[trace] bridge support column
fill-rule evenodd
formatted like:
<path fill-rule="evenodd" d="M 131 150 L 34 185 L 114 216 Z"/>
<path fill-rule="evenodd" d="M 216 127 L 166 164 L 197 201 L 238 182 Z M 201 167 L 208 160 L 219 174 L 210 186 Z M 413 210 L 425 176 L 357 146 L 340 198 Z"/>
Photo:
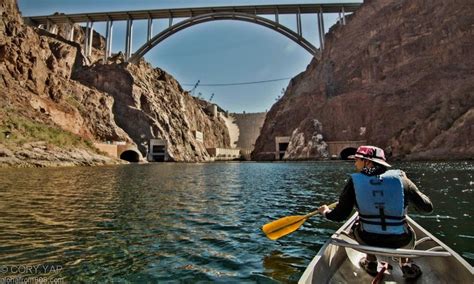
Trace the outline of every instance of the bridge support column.
<path fill-rule="evenodd" d="M 300 37 L 302 37 L 302 30 L 301 17 L 301 13 L 299 9 L 298 8 L 297 16 L 296 14 L 297 20 L 297 32 Z"/>
<path fill-rule="evenodd" d="M 70 28 L 68 36 L 68 38 L 70 41 L 74 41 L 74 23 L 70 22 L 71 27 Z"/>
<path fill-rule="evenodd" d="M 323 50 L 324 48 L 324 38 L 325 34 L 324 27 L 324 21 L 323 14 L 324 16 L 322 9 L 320 9 L 320 11 L 318 14 L 318 26 L 320 45 L 320 49 Z"/>
<path fill-rule="evenodd" d="M 345 12 L 343 5 L 341 8 L 342 20 L 342 24 L 345 25 L 346 25 Z"/>
<path fill-rule="evenodd" d="M 88 31 L 88 43 L 87 56 L 91 56 L 93 43 L 93 26 L 94 22 L 90 22 L 90 27 Z"/>
<path fill-rule="evenodd" d="M 87 58 L 88 54 L 88 50 L 89 44 L 88 45 L 89 40 L 89 36 L 88 35 L 90 27 L 90 23 L 89 20 L 86 24 L 85 34 L 84 43 L 84 54 Z"/>
<path fill-rule="evenodd" d="M 57 29 L 58 29 L 57 25 L 50 20 L 48 18 L 47 22 L 46 29 L 49 33 L 55 34 L 57 33 Z"/>
<path fill-rule="evenodd" d="M 51 22 L 49 19 L 47 20 L 46 29 L 49 33 L 50 32 L 51 26 Z"/>
<path fill-rule="evenodd" d="M 133 34 L 132 36 L 133 30 L 133 21 L 134 20 L 131 19 L 127 20 L 126 34 L 125 53 L 125 60 L 127 60 L 131 57 L 132 49 L 132 42 Z"/>
<path fill-rule="evenodd" d="M 150 41 L 152 37 L 153 31 L 153 19 L 151 18 L 148 19 L 147 34 L 147 41 Z"/>
<path fill-rule="evenodd" d="M 338 23 L 342 25 L 343 25 L 347 24 L 345 22 L 345 16 L 344 7 L 341 7 L 341 9 L 338 14 Z"/>
<path fill-rule="evenodd" d="M 49 29 L 48 31 L 53 34 L 57 34 L 58 28 L 59 27 L 55 24 L 52 24 Z"/>
<path fill-rule="evenodd" d="M 113 25 L 113 21 L 109 20 L 106 23 L 106 42 L 104 59 L 105 63 L 107 63 L 107 59 L 109 58 L 111 54 L 112 44 L 112 39 Z"/>
<path fill-rule="evenodd" d="M 275 13 L 275 22 L 279 24 L 279 13 L 278 8 Z"/>

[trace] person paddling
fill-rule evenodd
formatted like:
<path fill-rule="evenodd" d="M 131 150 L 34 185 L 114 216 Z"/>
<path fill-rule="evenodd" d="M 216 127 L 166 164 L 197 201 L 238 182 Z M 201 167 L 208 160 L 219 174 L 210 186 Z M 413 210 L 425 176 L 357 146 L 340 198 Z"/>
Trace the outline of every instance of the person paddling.
<path fill-rule="evenodd" d="M 334 221 L 342 221 L 348 218 L 355 206 L 359 214 L 359 218 L 353 229 L 355 239 L 362 244 L 380 247 L 395 248 L 413 248 L 415 239 L 414 233 L 405 220 L 408 204 L 412 204 L 418 211 L 427 213 L 432 212 L 433 206 L 429 198 L 421 192 L 402 170 L 387 170 L 391 166 L 386 161 L 384 151 L 378 147 L 370 146 L 360 146 L 357 150 L 355 156 L 355 165 L 357 173 L 352 174 L 339 197 L 339 204 L 332 210 L 326 205 L 319 206 L 318 211 L 328 219 Z M 405 279 L 416 279 L 422 274 L 421 269 L 409 259 L 401 258 L 400 265 Z M 360 266 L 371 275 L 377 275 L 378 262 L 376 256 L 368 254 L 359 261 Z"/>

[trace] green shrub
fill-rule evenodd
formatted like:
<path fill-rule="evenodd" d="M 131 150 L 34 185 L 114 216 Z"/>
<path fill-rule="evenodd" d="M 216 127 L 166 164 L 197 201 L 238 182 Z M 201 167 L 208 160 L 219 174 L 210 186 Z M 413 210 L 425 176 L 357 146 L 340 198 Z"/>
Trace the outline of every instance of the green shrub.
<path fill-rule="evenodd" d="M 2 113 L 0 124 L 0 143 L 7 144 L 14 144 L 21 145 L 28 142 L 35 142 L 42 141 L 63 148 L 79 147 L 86 148 L 93 148 L 91 142 L 71 133 L 54 126 L 47 125 L 42 123 L 33 121 L 15 114 L 7 113 Z M 10 133 L 8 139 L 6 133 Z"/>

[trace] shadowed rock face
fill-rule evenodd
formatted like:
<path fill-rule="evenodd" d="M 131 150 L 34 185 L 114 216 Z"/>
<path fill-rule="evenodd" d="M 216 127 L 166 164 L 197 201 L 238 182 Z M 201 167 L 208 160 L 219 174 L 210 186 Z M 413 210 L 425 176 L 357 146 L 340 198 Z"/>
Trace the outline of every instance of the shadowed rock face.
<path fill-rule="evenodd" d="M 145 149 L 142 143 L 148 139 L 159 136 L 168 141 L 171 157 L 177 161 L 204 161 L 209 159 L 205 147 L 225 147 L 229 145 L 229 136 L 222 120 L 207 116 L 193 98 L 183 91 L 176 81 L 162 70 L 154 69 L 142 62 L 138 66 L 124 64 L 119 55 L 110 65 L 101 65 L 104 42 L 101 36 L 95 33 L 91 60 L 94 66 L 88 66 L 89 62 L 83 56 L 82 47 L 84 36 L 82 28 L 77 27 L 75 33 L 75 43 L 62 38 L 67 27 L 60 27 L 58 36 L 23 25 L 15 0 L 4 0 L 0 5 L 0 105 L 0 130 L 12 132 L 8 141 L 0 132 L 0 165 L 16 166 L 89 165 L 114 163 L 118 161 L 100 155 L 85 142 L 68 149 L 62 149 L 60 145 L 50 146 L 47 141 L 37 141 L 32 135 L 14 143 L 12 139 L 29 130 L 19 128 L 15 120 L 52 130 L 57 129 L 76 136 L 78 140 L 101 141 L 125 141 L 137 145 L 144 154 Z M 204 143 L 194 141 L 191 130 L 201 131 L 204 135 Z"/>
<path fill-rule="evenodd" d="M 305 71 L 291 81 L 283 98 L 274 105 L 268 114 L 253 154 L 254 159 L 270 159 L 275 147 L 274 136 L 291 136 L 296 128 L 299 138 L 292 141 L 302 141 L 307 147 L 314 131 L 313 119 L 322 123 L 322 134 L 325 141 L 346 140 L 366 140 L 370 144 L 378 145 L 391 151 L 394 158 L 417 159 L 449 159 L 472 158 L 474 154 L 474 147 L 470 141 L 474 141 L 474 28 L 474 8 L 471 0 L 461 0 L 450 3 L 441 0 L 429 1 L 420 0 L 406 1 L 381 0 L 365 2 L 358 11 L 349 17 L 347 26 L 334 26 L 326 36 L 326 47 L 320 59 L 314 59 Z M 299 155 L 298 151 L 286 154 L 289 159 L 307 158 L 307 152 Z M 321 158 L 317 151 L 308 151 L 316 153 L 311 158 Z"/>

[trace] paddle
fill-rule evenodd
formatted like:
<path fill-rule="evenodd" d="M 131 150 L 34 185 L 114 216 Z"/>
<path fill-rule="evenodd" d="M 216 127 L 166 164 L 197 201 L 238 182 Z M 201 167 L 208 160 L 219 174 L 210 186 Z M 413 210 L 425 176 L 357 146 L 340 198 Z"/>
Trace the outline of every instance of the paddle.
<path fill-rule="evenodd" d="M 317 210 L 312 212 L 305 215 L 300 215 L 290 216 L 284 217 L 266 224 L 262 226 L 262 230 L 270 240 L 276 240 L 295 231 L 309 218 L 319 213 Z M 335 208 L 338 202 L 336 202 L 327 206 L 331 209 Z"/>

